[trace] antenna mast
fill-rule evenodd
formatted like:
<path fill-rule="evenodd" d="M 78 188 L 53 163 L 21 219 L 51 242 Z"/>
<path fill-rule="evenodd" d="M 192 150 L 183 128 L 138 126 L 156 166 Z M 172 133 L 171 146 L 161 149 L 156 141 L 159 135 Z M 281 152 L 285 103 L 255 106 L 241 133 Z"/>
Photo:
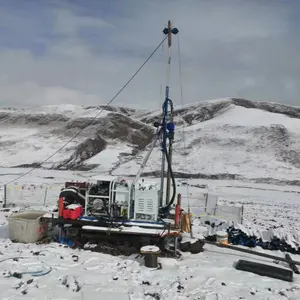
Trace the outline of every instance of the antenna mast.
<path fill-rule="evenodd" d="M 173 101 L 169 98 L 170 90 L 170 82 L 171 60 L 172 33 L 175 35 L 179 32 L 177 28 L 173 27 L 171 22 L 169 19 L 168 26 L 163 30 L 163 34 L 168 35 L 168 58 L 167 75 L 167 79 L 165 93 L 165 100 L 163 104 L 163 110 L 162 131 L 162 158 L 161 173 L 160 196 L 160 206 L 164 205 L 163 204 L 164 183 L 165 173 L 165 164 L 166 156 L 168 156 L 167 180 L 166 193 L 166 205 L 169 203 L 170 199 L 171 172 L 172 156 L 172 146 L 174 139 L 174 134 L 173 111 Z M 167 146 L 167 140 L 169 140 L 168 147 Z M 170 105 L 170 112 L 168 109 Z"/>

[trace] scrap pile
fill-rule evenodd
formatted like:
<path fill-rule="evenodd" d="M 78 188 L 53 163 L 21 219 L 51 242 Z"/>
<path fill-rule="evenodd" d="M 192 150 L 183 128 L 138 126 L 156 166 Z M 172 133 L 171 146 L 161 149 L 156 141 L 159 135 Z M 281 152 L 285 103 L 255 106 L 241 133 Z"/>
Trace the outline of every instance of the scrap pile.
<path fill-rule="evenodd" d="M 222 222 L 217 223 L 206 220 L 203 225 L 207 228 L 207 232 L 208 233 L 204 234 L 207 241 L 215 242 L 217 238 L 215 233 L 220 230 L 225 230 L 228 235 L 228 242 L 233 245 L 238 245 L 245 246 L 251 248 L 258 246 L 266 250 L 272 250 L 274 251 L 279 250 L 283 252 L 300 255 L 300 248 L 298 243 L 288 236 L 285 237 L 279 236 L 279 234 L 271 229 L 267 231 L 265 231 L 261 234 L 252 232 L 244 227 L 238 224 L 233 224 Z"/>

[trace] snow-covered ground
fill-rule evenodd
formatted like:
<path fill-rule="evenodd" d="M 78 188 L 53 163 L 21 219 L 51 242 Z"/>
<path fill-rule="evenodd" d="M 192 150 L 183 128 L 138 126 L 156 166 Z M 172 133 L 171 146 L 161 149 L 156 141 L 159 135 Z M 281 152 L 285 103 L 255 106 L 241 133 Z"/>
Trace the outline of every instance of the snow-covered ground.
<path fill-rule="evenodd" d="M 67 247 L 54 243 L 44 245 L 11 243 L 7 238 L 7 217 L 11 212 L 0 211 L 0 262 L 1 266 L 0 283 L 0 299 L 34 299 L 38 300 L 49 299 L 103 299 L 112 300 L 133 299 L 137 300 L 148 299 L 194 299 L 212 300 L 259 299 L 300 299 L 300 276 L 294 273 L 294 282 L 290 283 L 235 270 L 233 266 L 239 259 L 247 259 L 277 266 L 271 260 L 218 248 L 208 245 L 204 246 L 204 252 L 196 255 L 184 253 L 180 260 L 169 258 L 159 258 L 162 265 L 162 270 L 151 270 L 144 267 L 142 259 L 136 256 L 124 257 L 115 257 L 105 254 L 66 248 Z M 246 182 L 232 181 L 190 180 L 189 184 L 208 184 L 210 188 L 218 193 L 220 198 L 220 203 L 244 203 L 245 210 L 246 226 L 255 226 L 259 229 L 264 229 L 274 225 L 299 237 L 299 231 L 300 187 L 276 186 L 264 184 L 250 184 Z M 64 172 L 37 170 L 18 181 L 16 185 L 56 186 L 60 187 L 65 180 L 72 180 L 87 178 L 96 173 L 84 172 Z M 58 195 L 53 192 L 47 201 L 47 207 L 43 207 L 43 197 L 35 193 L 32 193 L 30 204 L 38 205 L 40 209 L 49 210 L 55 203 Z M 0 186 L 27 170 L 22 169 L 0 169 Z M 184 195 L 190 194 L 192 205 L 201 189 L 190 187 L 182 187 L 178 190 Z M 9 274 L 26 271 L 39 273 L 24 274 L 22 278 L 11 277 L 7 278 Z M 268 252 L 271 254 L 283 257 L 283 252 Z M 299 255 L 290 255 L 296 260 L 300 261 Z M 15 202 L 20 195 L 20 191 L 15 194 Z M 288 268 L 286 264 L 279 264 L 283 267 Z M 43 273 L 48 273 L 42 276 L 35 276 Z M 264 251 L 258 248 L 254 251 Z M 186 203 L 186 196 L 182 201 Z M 195 225 L 195 232 L 199 229 Z"/>
<path fill-rule="evenodd" d="M 132 150 L 130 146 L 119 143 L 117 144 L 109 145 L 107 148 L 102 151 L 86 161 L 86 164 L 95 164 L 99 166 L 93 171 L 95 172 L 99 172 L 103 173 L 108 172 L 115 166 L 117 167 L 121 161 L 120 154 L 121 153 L 126 153 L 130 154 Z"/>
<path fill-rule="evenodd" d="M 74 250 L 56 244 L 42 245 L 29 245 L 13 244 L 8 241 L 4 241 L 0 245 L 0 250 L 4 258 L 17 258 L 1 262 L 2 275 L 0 279 L 1 291 L 0 289 L 1 299 L 29 299 L 33 300 L 64 299 L 95 299 L 118 300 L 133 299 L 137 300 L 148 299 L 226 299 L 230 300 L 243 299 L 299 299 L 300 287 L 299 275 L 295 277 L 295 282 L 289 283 L 235 270 L 232 265 L 240 258 L 245 258 L 253 260 L 253 256 L 240 254 L 206 245 L 204 252 L 196 255 L 190 254 L 184 254 L 181 260 L 177 260 L 169 258 L 160 258 L 162 270 L 150 270 L 144 267 L 142 259 L 134 257 L 118 257 L 86 251 Z M 23 278 L 6 277 L 9 273 L 29 271 L 34 272 L 40 271 L 46 273 L 51 267 L 51 272 L 43 276 L 33 276 L 29 274 L 23 275 Z M 255 260 L 257 261 L 272 264 L 272 262 L 264 259 Z"/>

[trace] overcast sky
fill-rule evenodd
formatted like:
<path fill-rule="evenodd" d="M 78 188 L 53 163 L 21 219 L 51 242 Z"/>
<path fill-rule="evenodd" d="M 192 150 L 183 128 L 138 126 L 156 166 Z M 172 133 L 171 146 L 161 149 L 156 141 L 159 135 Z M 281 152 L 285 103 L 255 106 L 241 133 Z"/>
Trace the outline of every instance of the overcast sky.
<path fill-rule="evenodd" d="M 161 40 L 163 36 L 162 31 L 170 18 L 179 30 L 179 40 L 181 51 L 184 102 L 189 103 L 217 98 L 234 96 L 257 100 L 273 101 L 300 106 L 300 23 L 299 19 L 300 7 L 299 0 L 149 0 L 0 0 L 0 106 L 34 106 L 66 103 L 91 105 L 106 104 L 144 61 Z M 115 105 L 149 108 L 159 108 L 163 98 L 162 88 L 166 82 L 166 59 L 167 49 L 165 44 L 149 62 L 139 75 L 115 101 Z M 178 36 L 174 36 L 172 50 L 171 99 L 177 104 L 181 103 L 180 97 L 178 59 Z"/>

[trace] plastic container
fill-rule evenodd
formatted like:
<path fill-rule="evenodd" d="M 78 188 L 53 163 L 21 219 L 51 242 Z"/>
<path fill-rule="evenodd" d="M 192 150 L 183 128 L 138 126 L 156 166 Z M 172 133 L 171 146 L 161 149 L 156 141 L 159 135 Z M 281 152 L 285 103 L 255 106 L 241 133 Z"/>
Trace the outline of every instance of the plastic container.
<path fill-rule="evenodd" d="M 8 219 L 8 225 L 9 237 L 12 241 L 16 242 L 25 243 L 34 243 L 38 241 L 47 236 L 48 224 L 46 223 L 41 223 L 40 218 L 47 212 L 41 211 L 27 211 L 29 212 L 24 212 L 12 214 Z"/>
<path fill-rule="evenodd" d="M 217 231 L 216 234 L 216 242 L 220 244 L 228 245 L 228 236 L 227 232 L 223 231 Z"/>
<path fill-rule="evenodd" d="M 77 220 L 83 213 L 83 207 L 80 205 L 72 204 L 68 206 L 63 210 L 63 218 L 66 219 Z"/>

